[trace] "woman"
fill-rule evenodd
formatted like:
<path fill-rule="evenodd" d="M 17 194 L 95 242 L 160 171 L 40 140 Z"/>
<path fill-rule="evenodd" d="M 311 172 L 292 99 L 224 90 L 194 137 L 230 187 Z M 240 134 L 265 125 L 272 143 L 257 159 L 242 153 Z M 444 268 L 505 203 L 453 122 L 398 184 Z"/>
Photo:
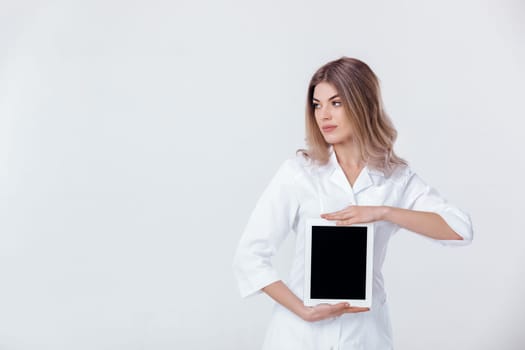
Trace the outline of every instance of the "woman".
<path fill-rule="evenodd" d="M 381 270 L 389 238 L 401 227 L 446 245 L 468 244 L 472 239 L 472 228 L 469 216 L 447 202 L 410 169 L 405 161 L 396 155 L 393 148 L 397 132 L 383 109 L 378 79 L 364 62 L 352 58 L 342 57 L 323 66 L 312 77 L 308 90 L 306 114 L 307 150 L 300 150 L 295 157 L 284 162 L 260 198 L 251 216 L 238 246 L 234 261 L 234 267 L 242 297 L 264 292 L 277 301 L 264 344 L 264 349 L 345 349 L 393 349 L 389 315 Z M 374 223 L 373 299 L 371 308 L 362 308 L 342 303 L 334 305 L 323 304 L 313 307 L 303 305 L 304 261 L 304 232 L 306 219 L 319 217 L 335 221 L 339 225 Z M 289 232 L 296 235 L 296 249 L 289 282 L 285 285 L 272 266 L 271 259 Z"/>

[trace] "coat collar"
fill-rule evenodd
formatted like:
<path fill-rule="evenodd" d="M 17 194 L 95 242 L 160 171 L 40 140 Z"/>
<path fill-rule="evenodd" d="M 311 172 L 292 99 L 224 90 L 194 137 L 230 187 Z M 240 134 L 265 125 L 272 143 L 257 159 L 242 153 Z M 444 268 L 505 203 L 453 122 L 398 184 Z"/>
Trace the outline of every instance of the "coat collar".
<path fill-rule="evenodd" d="M 353 186 L 350 185 L 342 168 L 337 160 L 336 154 L 332 147 L 329 149 L 330 157 L 328 163 L 329 168 L 328 171 L 330 180 L 337 185 L 347 191 L 353 192 L 354 195 L 378 183 L 378 177 L 384 177 L 384 173 L 378 170 L 372 169 L 366 165 L 359 174 Z"/>

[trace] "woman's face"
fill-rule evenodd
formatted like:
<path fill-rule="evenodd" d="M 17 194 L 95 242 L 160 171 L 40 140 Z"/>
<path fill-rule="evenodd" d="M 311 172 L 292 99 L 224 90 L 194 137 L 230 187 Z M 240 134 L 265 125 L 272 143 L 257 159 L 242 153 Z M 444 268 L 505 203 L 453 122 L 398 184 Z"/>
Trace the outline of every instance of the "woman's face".
<path fill-rule="evenodd" d="M 352 128 L 343 105 L 342 100 L 339 96 L 337 91 L 333 85 L 327 82 L 321 82 L 315 86 L 313 96 L 313 105 L 316 122 L 326 142 L 333 145 L 333 144 L 349 142 L 352 138 Z"/>

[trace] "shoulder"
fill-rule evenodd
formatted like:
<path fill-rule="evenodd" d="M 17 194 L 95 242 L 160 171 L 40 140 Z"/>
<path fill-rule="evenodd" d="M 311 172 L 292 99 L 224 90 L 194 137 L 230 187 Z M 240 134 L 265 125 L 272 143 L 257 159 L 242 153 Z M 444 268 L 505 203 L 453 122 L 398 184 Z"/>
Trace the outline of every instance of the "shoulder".
<path fill-rule="evenodd" d="M 275 176 L 276 179 L 281 180 L 278 182 L 287 182 L 296 184 L 302 180 L 317 176 L 321 167 L 323 166 L 316 165 L 313 160 L 298 152 L 296 154 L 289 157 L 282 161 L 277 172 Z"/>
<path fill-rule="evenodd" d="M 311 161 L 306 157 L 299 153 L 286 159 L 282 162 L 278 170 L 278 174 L 286 175 L 288 177 L 295 178 L 300 176 L 304 176 L 312 167 Z"/>
<path fill-rule="evenodd" d="M 398 165 L 387 175 L 385 175 L 385 180 L 390 182 L 398 186 L 406 186 L 414 176 L 416 176 L 415 172 L 407 165 Z"/>

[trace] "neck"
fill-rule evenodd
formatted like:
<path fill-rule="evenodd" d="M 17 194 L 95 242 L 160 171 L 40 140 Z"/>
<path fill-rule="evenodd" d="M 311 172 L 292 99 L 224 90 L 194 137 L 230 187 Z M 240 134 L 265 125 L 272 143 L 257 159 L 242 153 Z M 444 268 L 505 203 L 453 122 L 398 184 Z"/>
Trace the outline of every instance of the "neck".
<path fill-rule="evenodd" d="M 338 162 L 341 166 L 352 168 L 358 168 L 363 167 L 364 163 L 362 159 L 358 148 L 352 143 L 350 144 L 346 143 L 344 144 L 334 144 L 333 147 L 334 151 L 335 151 Z"/>

